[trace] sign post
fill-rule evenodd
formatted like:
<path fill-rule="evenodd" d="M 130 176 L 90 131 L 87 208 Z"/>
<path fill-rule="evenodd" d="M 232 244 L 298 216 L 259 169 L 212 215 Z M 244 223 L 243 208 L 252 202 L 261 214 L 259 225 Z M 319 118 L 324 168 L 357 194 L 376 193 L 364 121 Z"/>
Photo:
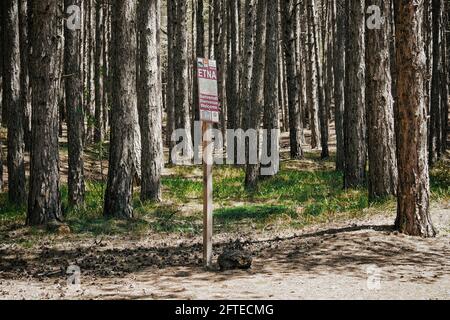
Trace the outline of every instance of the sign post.
<path fill-rule="evenodd" d="M 202 122 L 203 156 L 203 257 L 205 266 L 209 269 L 212 265 L 212 245 L 213 223 L 213 178 L 212 174 L 213 166 L 213 151 L 214 147 L 212 141 L 212 123 L 219 123 L 220 104 L 218 94 L 216 61 L 202 58 L 197 58 L 197 77 L 198 81 L 200 118 Z"/>

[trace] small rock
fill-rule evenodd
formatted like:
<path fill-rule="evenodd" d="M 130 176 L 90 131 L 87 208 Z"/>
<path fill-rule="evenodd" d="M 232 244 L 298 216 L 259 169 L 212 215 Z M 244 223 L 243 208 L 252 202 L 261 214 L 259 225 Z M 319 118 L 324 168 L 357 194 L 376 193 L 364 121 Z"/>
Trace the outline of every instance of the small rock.
<path fill-rule="evenodd" d="M 248 252 L 244 250 L 225 250 L 218 258 L 218 262 L 219 266 L 222 271 L 226 270 L 241 269 L 249 269 L 252 264 L 252 255 Z"/>

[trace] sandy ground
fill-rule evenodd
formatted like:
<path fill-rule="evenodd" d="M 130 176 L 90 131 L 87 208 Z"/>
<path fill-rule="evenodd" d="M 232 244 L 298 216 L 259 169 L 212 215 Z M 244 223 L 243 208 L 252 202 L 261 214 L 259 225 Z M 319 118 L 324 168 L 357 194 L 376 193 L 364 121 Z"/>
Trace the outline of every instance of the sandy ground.
<path fill-rule="evenodd" d="M 113 238 L 93 239 L 63 239 L 43 240 L 35 248 L 25 249 L 14 244 L 0 244 L 0 299 L 450 299 L 450 208 L 448 204 L 442 204 L 432 210 L 434 224 L 439 232 L 438 237 L 433 239 L 420 239 L 405 236 L 392 231 L 393 215 L 387 214 L 353 221 L 309 227 L 300 231 L 286 231 L 272 234 L 255 232 L 244 234 L 224 234 L 215 236 L 215 250 L 217 254 L 227 247 L 236 245 L 234 241 L 238 238 L 243 246 L 254 254 L 254 264 L 250 271 L 204 271 L 201 262 L 201 239 L 197 237 L 188 239 L 177 236 L 155 235 L 140 239 Z M 73 264 L 80 267 L 79 285 L 68 285 L 66 271 L 68 266 Z"/>

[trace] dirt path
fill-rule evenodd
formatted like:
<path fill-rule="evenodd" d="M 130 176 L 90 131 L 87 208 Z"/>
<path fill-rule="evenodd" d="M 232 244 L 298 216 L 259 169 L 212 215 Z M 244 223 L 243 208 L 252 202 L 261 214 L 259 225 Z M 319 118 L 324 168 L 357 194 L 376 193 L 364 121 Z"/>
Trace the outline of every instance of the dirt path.
<path fill-rule="evenodd" d="M 450 299 L 450 207 L 444 205 L 433 210 L 433 221 L 440 233 L 436 239 L 418 239 L 397 234 L 391 230 L 392 214 L 339 224 L 311 227 L 296 233 L 286 231 L 282 234 L 220 235 L 216 237 L 216 251 L 220 253 L 233 239 L 240 238 L 245 247 L 254 253 L 254 265 L 250 271 L 208 272 L 201 267 L 201 238 L 183 239 L 179 237 L 157 235 L 144 239 L 125 239 L 111 238 L 99 240 L 73 239 L 64 243 L 48 241 L 40 244 L 38 249 L 24 249 L 11 244 L 0 244 L 0 299 L 116 299 L 276 299 Z M 68 286 L 64 271 L 69 264 L 76 264 L 81 268 L 80 287 Z"/>

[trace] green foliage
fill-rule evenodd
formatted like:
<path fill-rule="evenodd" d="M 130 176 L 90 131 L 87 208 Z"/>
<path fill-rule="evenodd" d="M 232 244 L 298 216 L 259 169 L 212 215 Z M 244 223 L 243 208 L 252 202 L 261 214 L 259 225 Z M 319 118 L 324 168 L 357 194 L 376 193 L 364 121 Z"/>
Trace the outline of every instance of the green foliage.
<path fill-rule="evenodd" d="M 264 229 L 270 226 L 297 228 L 312 223 L 325 222 L 368 214 L 374 211 L 395 211 L 395 199 L 385 199 L 369 205 L 367 189 L 347 190 L 342 189 L 342 174 L 333 170 L 333 165 L 330 161 L 321 161 L 313 154 L 309 154 L 304 161 L 283 161 L 280 173 L 273 177 L 263 179 L 256 190 L 248 191 L 243 186 L 244 172 L 242 167 L 226 166 L 215 166 L 214 171 L 214 191 L 215 210 L 214 215 L 216 232 L 235 230 L 241 230 L 242 226 Z M 85 203 L 82 208 L 69 208 L 67 185 L 61 187 L 62 205 L 65 220 L 75 234 L 112 235 L 123 234 L 141 235 L 154 232 L 199 235 L 202 229 L 202 169 L 199 165 L 188 167 L 169 167 L 171 175 L 163 176 L 163 203 L 141 203 L 137 189 L 133 203 L 135 210 L 135 218 L 129 221 L 108 220 L 103 217 L 103 201 L 106 184 L 102 181 L 87 181 Z M 447 162 L 442 161 L 434 166 L 430 174 L 431 179 L 432 199 L 436 201 L 448 201 L 450 197 L 450 167 Z M 0 230 L 6 225 L 18 224 L 24 225 L 27 209 L 8 203 L 6 194 L 0 194 Z M 104 145 L 100 144 L 94 147 L 96 153 L 103 154 Z M 36 234 L 44 231 L 32 229 L 29 233 Z"/>

